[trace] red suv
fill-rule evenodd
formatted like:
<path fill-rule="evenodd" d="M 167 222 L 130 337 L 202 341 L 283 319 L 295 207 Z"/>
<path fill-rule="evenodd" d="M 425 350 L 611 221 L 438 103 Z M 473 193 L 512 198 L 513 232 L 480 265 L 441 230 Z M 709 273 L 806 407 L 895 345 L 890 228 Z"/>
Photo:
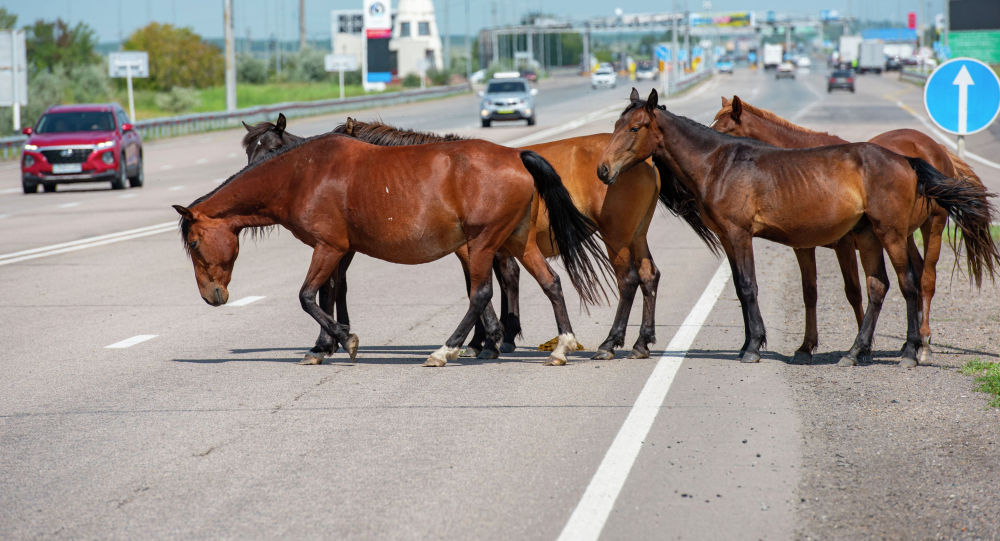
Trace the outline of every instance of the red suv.
<path fill-rule="evenodd" d="M 62 105 L 48 108 L 33 127 L 24 128 L 23 133 L 29 136 L 24 145 L 21 163 L 23 192 L 28 194 L 37 192 L 38 185 L 42 185 L 46 192 L 56 191 L 56 184 L 82 182 L 110 181 L 112 189 L 139 187 L 143 184 L 142 147 L 141 137 L 130 122 L 123 108 L 117 103 L 104 104 Z"/>

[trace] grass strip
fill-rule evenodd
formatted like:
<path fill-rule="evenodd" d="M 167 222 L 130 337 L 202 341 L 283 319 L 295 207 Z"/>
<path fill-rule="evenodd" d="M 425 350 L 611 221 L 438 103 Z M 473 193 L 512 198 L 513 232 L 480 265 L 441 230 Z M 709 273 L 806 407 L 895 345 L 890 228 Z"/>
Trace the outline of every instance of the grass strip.
<path fill-rule="evenodd" d="M 980 384 L 976 391 L 990 394 L 994 397 L 988 406 L 1000 408 L 1000 363 L 977 360 L 968 361 L 960 370 L 960 372 L 967 375 L 975 375 L 975 382 Z"/>

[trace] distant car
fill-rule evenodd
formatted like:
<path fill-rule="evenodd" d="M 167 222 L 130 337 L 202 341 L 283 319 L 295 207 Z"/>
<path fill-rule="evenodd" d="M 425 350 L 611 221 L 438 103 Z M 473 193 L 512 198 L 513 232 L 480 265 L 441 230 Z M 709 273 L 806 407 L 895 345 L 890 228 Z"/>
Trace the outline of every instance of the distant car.
<path fill-rule="evenodd" d="M 40 184 L 46 193 L 55 191 L 58 184 L 109 181 L 113 189 L 124 189 L 130 186 L 139 187 L 143 185 L 142 138 L 118 103 L 52 106 L 46 110 L 32 127 L 26 127 L 23 131 L 28 137 L 24 144 L 21 162 L 22 184 L 24 194 L 36 193 Z"/>
<path fill-rule="evenodd" d="M 734 65 L 732 61 L 728 60 L 719 60 L 716 64 L 716 68 L 720 73 L 724 73 L 733 74 L 734 70 Z"/>
<path fill-rule="evenodd" d="M 521 77 L 529 81 L 535 82 L 538 78 L 537 73 L 533 70 L 528 69 L 520 71 L 520 75 Z"/>
<path fill-rule="evenodd" d="M 833 89 L 839 89 L 850 90 L 852 93 L 855 92 L 854 75 L 852 71 L 848 70 L 837 70 L 832 72 L 828 79 L 828 93 L 832 92 Z"/>
<path fill-rule="evenodd" d="M 885 71 L 902 71 L 902 63 L 898 57 L 890 57 L 886 59 L 885 67 Z"/>
<path fill-rule="evenodd" d="M 777 69 L 775 75 L 775 79 L 788 78 L 795 79 L 795 65 L 789 61 L 785 61 L 780 64 Z"/>
<path fill-rule="evenodd" d="M 800 56 L 796 61 L 796 65 L 800 68 L 807 69 L 811 67 L 811 61 L 809 57 L 805 56 Z"/>
<path fill-rule="evenodd" d="M 652 63 L 643 62 L 638 64 L 635 71 L 635 77 L 637 81 L 646 80 L 655 80 L 657 75 L 657 71 Z"/>
<path fill-rule="evenodd" d="M 480 112 L 482 127 L 490 127 L 493 120 L 526 120 L 529 126 L 534 125 L 536 121 L 536 116 L 534 104 L 534 97 L 537 93 L 537 89 L 531 88 L 528 80 L 518 77 L 510 77 L 498 78 L 496 76 L 487 83 L 487 88 L 479 93 L 481 97 Z"/>
<path fill-rule="evenodd" d="M 594 90 L 599 87 L 616 88 L 617 76 L 615 71 L 610 67 L 599 67 L 591 76 L 591 85 Z"/>

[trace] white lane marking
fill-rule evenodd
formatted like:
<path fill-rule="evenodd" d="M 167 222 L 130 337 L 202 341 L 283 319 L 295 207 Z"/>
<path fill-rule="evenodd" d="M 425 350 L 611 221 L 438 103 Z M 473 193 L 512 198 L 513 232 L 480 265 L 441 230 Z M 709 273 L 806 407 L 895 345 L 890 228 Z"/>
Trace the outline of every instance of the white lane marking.
<path fill-rule="evenodd" d="M 902 109 L 918 120 L 941 141 L 953 150 L 957 150 L 957 144 L 952 140 L 952 136 L 947 135 L 939 130 L 927 120 L 917 114 L 910 108 L 904 105 L 901 101 L 897 100 L 896 104 Z M 1000 163 L 994 162 L 976 154 L 966 150 L 965 155 L 970 158 L 975 160 L 985 165 L 992 167 L 996 169 L 1000 169 Z"/>
<path fill-rule="evenodd" d="M 223 177 L 221 177 L 213 180 L 214 183 L 221 183 L 225 181 L 227 179 Z"/>
<path fill-rule="evenodd" d="M 208 162 L 208 159 L 206 158 L 198 158 L 195 163 L 198 164 L 204 164 Z"/>
<path fill-rule="evenodd" d="M 82 203 L 80 202 L 67 202 L 69 203 L 65 203 L 58 205 L 58 208 L 70 208 L 78 206 Z"/>
<path fill-rule="evenodd" d="M 130 338 L 105 346 L 106 349 L 124 349 L 157 337 L 159 335 L 137 335 Z"/>
<path fill-rule="evenodd" d="M 163 165 L 161 165 L 160 168 L 162 170 L 169 170 L 173 168 L 173 165 L 167 164 Z"/>
<path fill-rule="evenodd" d="M 576 541 L 597 540 L 646 438 L 688 349 L 691 345 L 715 304 L 731 275 L 728 261 L 724 261 L 720 266 L 697 302 L 665 350 L 636 400 L 626 419 L 589 484 L 583 496 L 559 536 L 559 541 Z"/>
<path fill-rule="evenodd" d="M 168 188 L 168 191 L 177 191 L 182 190 L 186 187 L 183 185 L 176 185 Z"/>
<path fill-rule="evenodd" d="M 227 155 L 228 158 L 234 158 L 238 156 L 239 155 L 235 152 L 232 152 Z"/>
<path fill-rule="evenodd" d="M 519 147 L 541 141 L 547 140 L 553 136 L 579 127 L 590 122 L 596 121 L 602 117 L 624 108 L 621 104 L 616 104 L 592 112 L 577 119 L 564 124 L 529 134 L 525 136 L 503 143 L 506 146 L 515 147 Z"/>
<path fill-rule="evenodd" d="M 138 194 L 134 193 L 126 193 L 128 194 L 123 194 L 118 196 L 119 199 L 126 199 L 138 197 Z"/>
<path fill-rule="evenodd" d="M 87 238 L 79 240 L 5 254 L 0 254 L 0 266 L 38 258 L 104 245 L 176 230 L 177 222 L 172 221 L 130 230 Z"/>
<path fill-rule="evenodd" d="M 22 189 L 18 188 L 10 188 L 6 189 L 0 190 L 0 194 L 9 194 L 18 193 L 22 192 Z"/>
<path fill-rule="evenodd" d="M 265 298 L 265 296 L 247 296 L 227 304 L 230 306 L 245 306 Z"/>

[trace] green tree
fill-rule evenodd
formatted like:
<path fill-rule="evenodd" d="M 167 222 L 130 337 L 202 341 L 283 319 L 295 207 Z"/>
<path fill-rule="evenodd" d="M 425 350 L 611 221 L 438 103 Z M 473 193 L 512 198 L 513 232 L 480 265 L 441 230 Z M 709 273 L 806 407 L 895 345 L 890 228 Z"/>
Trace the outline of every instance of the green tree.
<path fill-rule="evenodd" d="M 149 56 L 149 78 L 144 80 L 140 79 L 133 83 L 138 87 L 159 90 L 168 90 L 176 86 L 200 88 L 223 84 L 224 78 L 224 59 L 221 51 L 217 46 L 204 42 L 201 37 L 188 28 L 178 28 L 169 24 L 151 23 L 145 27 L 135 31 L 123 44 L 124 50 L 146 51 Z"/>
<path fill-rule="evenodd" d="M 94 30 L 81 22 L 71 28 L 64 20 L 51 21 L 38 20 L 33 25 L 26 27 L 26 53 L 28 61 L 36 70 L 51 70 L 58 65 L 75 66 L 93 64 L 100 61 L 100 57 L 95 52 L 96 39 Z"/>
<path fill-rule="evenodd" d="M 16 28 L 17 15 L 9 13 L 6 8 L 0 7 L 0 30 L 11 30 Z"/>

